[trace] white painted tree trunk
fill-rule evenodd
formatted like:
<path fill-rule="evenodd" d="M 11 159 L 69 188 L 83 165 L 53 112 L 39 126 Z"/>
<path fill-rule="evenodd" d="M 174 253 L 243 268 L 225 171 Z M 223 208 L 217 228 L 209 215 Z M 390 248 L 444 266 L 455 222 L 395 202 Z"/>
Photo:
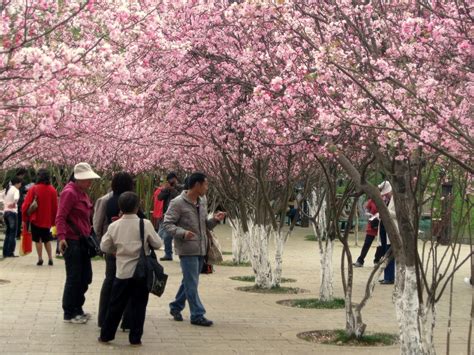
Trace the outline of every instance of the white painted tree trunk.
<path fill-rule="evenodd" d="M 282 259 L 284 247 L 292 231 L 285 232 L 273 231 L 273 233 L 275 244 L 275 265 L 272 282 L 272 287 L 277 287 L 281 285 L 282 269 L 283 259 Z"/>
<path fill-rule="evenodd" d="M 264 226 L 255 224 L 252 222 L 248 222 L 249 230 L 247 239 L 249 242 L 249 253 L 250 259 L 255 276 L 255 286 L 263 288 L 271 289 L 273 281 L 271 264 L 269 258 L 269 246 L 270 230 Z"/>
<path fill-rule="evenodd" d="M 434 355 L 435 351 L 433 343 L 433 327 L 435 318 L 435 314 L 426 308 L 423 304 L 419 304 L 417 292 L 417 284 L 415 267 L 399 267 L 398 270 L 396 286 L 394 293 L 394 301 L 396 310 L 396 314 L 399 325 L 400 341 L 400 350 L 403 355 L 413 354 L 428 355 Z"/>
<path fill-rule="evenodd" d="M 326 213 L 327 205 L 326 200 L 321 201 L 321 198 L 316 190 L 313 190 L 309 202 L 309 211 L 311 216 L 315 216 L 315 224 L 312 220 L 312 225 L 315 235 L 318 240 L 320 260 L 320 283 L 319 298 L 323 301 L 333 301 L 333 265 L 332 261 L 333 257 L 334 241 L 328 238 Z M 318 207 L 321 202 L 321 206 L 318 213 Z"/>
<path fill-rule="evenodd" d="M 319 297 L 321 301 L 333 301 L 333 265 L 332 261 L 333 253 L 334 241 L 327 238 L 321 243 L 324 244 L 324 248 L 320 248 L 320 274 L 321 280 L 319 293 Z"/>
<path fill-rule="evenodd" d="M 249 255 L 248 234 L 245 234 L 243 230 L 241 221 L 238 219 L 233 219 L 229 221 L 232 231 L 232 247 L 233 263 L 241 263 L 249 261 Z"/>

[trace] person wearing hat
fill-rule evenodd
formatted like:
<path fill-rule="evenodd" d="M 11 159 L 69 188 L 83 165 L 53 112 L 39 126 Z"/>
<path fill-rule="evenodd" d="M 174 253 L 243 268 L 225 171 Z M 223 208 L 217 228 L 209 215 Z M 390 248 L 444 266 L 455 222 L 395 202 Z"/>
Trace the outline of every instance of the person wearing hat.
<path fill-rule="evenodd" d="M 60 196 L 58 211 L 56 218 L 57 235 L 59 242 L 59 248 L 65 260 L 66 276 L 62 304 L 64 315 L 64 321 L 68 323 L 85 324 L 90 318 L 90 314 L 84 312 L 83 307 L 88 286 L 92 281 L 92 267 L 87 248 L 86 238 L 91 232 L 91 218 L 93 210 L 93 204 L 87 193 L 91 186 L 94 179 L 101 178 L 92 169 L 88 163 L 83 162 L 75 165 L 73 177 L 69 183 L 65 186 Z"/>

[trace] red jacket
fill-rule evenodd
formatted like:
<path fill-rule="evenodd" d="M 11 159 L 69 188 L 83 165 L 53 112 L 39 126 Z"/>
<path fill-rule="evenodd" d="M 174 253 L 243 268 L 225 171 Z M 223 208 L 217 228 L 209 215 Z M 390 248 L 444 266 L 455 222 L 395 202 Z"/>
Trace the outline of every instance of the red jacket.
<path fill-rule="evenodd" d="M 93 210 L 93 204 L 86 192 L 82 191 L 74 182 L 69 182 L 62 191 L 60 197 L 60 202 L 56 219 L 57 235 L 59 240 L 69 239 L 74 240 L 79 240 L 79 238 L 89 236 L 91 232 L 91 218 Z"/>
<path fill-rule="evenodd" d="M 378 214 L 377 213 L 378 211 L 375 202 L 371 199 L 369 199 L 366 206 L 366 210 L 372 215 Z M 366 229 L 366 234 L 372 236 L 376 236 L 378 231 L 378 228 L 372 228 L 370 221 L 368 221 Z"/>
<path fill-rule="evenodd" d="M 164 201 L 161 201 L 157 198 L 160 193 L 162 189 L 161 187 L 158 187 L 155 191 L 153 195 L 153 200 L 154 204 L 153 209 L 153 217 L 157 219 L 161 219 L 163 217 L 163 213 Z"/>
<path fill-rule="evenodd" d="M 22 217 L 24 221 L 29 221 L 36 226 L 42 228 L 50 228 L 55 225 L 55 220 L 58 206 L 57 193 L 56 189 L 52 185 L 48 185 L 41 183 L 32 186 L 28 191 L 22 206 Z M 38 206 L 36 211 L 29 216 L 26 213 L 36 194 Z"/>

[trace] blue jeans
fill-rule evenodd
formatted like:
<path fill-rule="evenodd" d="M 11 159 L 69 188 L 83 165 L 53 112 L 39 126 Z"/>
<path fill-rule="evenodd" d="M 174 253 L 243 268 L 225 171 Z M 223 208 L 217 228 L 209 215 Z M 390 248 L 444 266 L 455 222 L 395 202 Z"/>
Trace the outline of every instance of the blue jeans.
<path fill-rule="evenodd" d="M 165 256 L 166 257 L 172 258 L 173 254 L 172 247 L 172 241 L 173 237 L 162 227 L 163 225 L 164 224 L 160 223 L 158 234 L 164 242 Z"/>
<path fill-rule="evenodd" d="M 382 255 L 384 255 L 390 250 L 391 246 L 390 244 L 386 244 L 388 243 L 386 230 L 385 229 L 383 223 L 380 223 L 380 237 L 382 246 L 381 247 Z M 395 261 L 393 258 L 387 265 L 387 266 L 384 271 L 384 280 L 393 282 L 395 278 Z"/>
<path fill-rule="evenodd" d="M 191 315 L 191 321 L 193 321 L 203 317 L 206 312 L 204 307 L 202 304 L 198 294 L 198 289 L 199 277 L 204 261 L 204 256 L 180 256 L 180 263 L 183 275 L 183 279 L 174 301 L 170 305 L 170 310 L 176 312 L 180 312 L 184 309 L 186 300 L 188 301 Z"/>
<path fill-rule="evenodd" d="M 3 257 L 10 257 L 14 255 L 16 244 L 17 227 L 18 219 L 18 214 L 14 212 L 8 211 L 4 215 L 4 219 L 6 227 L 4 244 L 3 245 Z"/>

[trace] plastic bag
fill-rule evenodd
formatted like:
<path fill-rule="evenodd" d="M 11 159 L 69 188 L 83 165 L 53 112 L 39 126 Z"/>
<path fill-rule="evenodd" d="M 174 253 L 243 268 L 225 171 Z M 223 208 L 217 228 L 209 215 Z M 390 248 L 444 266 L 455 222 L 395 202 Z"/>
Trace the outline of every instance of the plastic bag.
<path fill-rule="evenodd" d="M 32 252 L 32 236 L 30 232 L 28 230 L 26 223 L 22 223 L 22 229 L 20 245 L 20 249 L 19 254 L 22 256 L 26 255 Z"/>

